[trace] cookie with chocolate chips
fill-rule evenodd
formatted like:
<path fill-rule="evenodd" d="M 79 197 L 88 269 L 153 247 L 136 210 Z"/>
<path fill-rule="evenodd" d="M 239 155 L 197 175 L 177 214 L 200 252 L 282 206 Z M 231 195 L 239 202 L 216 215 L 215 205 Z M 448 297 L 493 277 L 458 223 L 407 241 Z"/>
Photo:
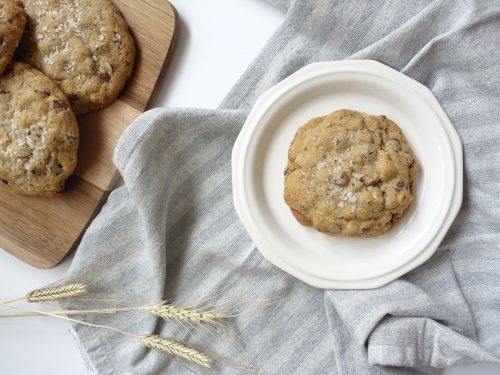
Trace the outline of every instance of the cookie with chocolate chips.
<path fill-rule="evenodd" d="M 76 166 L 79 135 L 76 118 L 65 95 L 55 83 L 38 70 L 24 63 L 14 63 L 9 66 L 0 80 L 0 181 L 22 195 L 45 196 L 53 196 L 64 188 L 65 181 L 73 172 Z"/>
<path fill-rule="evenodd" d="M 285 172 L 284 198 L 297 220 L 305 226 L 311 226 L 322 232 L 334 236 L 348 236 L 371 237 L 385 233 L 401 219 L 413 200 L 413 185 L 419 169 L 417 160 L 399 126 L 385 116 L 374 116 L 350 110 L 342 109 L 326 116 L 312 119 L 297 131 L 289 149 L 288 162 Z"/>
<path fill-rule="evenodd" d="M 118 96 L 132 72 L 135 54 L 135 45 L 127 24 L 118 8 L 109 0 L 24 0 L 28 19 L 25 33 L 21 43 L 20 55 L 22 59 L 40 70 L 59 84 L 71 103 L 71 108 L 79 115 L 103 108 L 111 104 Z"/>
<path fill-rule="evenodd" d="M 20 41 L 24 31 L 26 22 L 26 15 L 22 1 L 8 0 L 0 0 L 0 76 L 5 70 L 5 69 L 10 62 Z"/>

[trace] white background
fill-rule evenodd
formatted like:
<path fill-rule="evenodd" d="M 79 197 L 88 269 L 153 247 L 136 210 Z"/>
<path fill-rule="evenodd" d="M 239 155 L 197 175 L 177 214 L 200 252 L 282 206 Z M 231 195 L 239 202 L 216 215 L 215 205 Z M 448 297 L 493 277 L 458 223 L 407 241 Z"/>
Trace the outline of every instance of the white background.
<path fill-rule="evenodd" d="M 170 0 L 180 14 L 179 27 L 180 33 L 177 48 L 166 74 L 161 78 L 159 94 L 152 105 L 164 106 L 215 108 L 283 20 L 284 14 L 263 0 Z M 0 319 L 0 374 L 5 375 L 85 375 L 86 371 L 67 323 L 49 318 L 30 318 L 26 319 Z M 16 298 L 35 288 L 54 282 L 64 277 L 71 262 L 71 258 L 53 270 L 38 270 L 24 264 L 0 249 L 0 300 Z M 448 375 L 495 375 L 500 374 L 500 365 L 481 364 L 473 366 L 449 369 L 442 373 Z"/>

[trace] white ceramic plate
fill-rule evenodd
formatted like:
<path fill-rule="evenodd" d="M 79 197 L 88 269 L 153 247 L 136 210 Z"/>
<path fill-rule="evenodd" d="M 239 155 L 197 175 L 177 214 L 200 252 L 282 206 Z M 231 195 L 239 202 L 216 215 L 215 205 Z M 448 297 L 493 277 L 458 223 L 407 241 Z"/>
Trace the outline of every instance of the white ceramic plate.
<path fill-rule="evenodd" d="M 462 147 L 459 137 L 438 102 L 425 86 L 378 62 L 368 60 L 315 63 L 305 67 L 272 88 L 260 97 L 251 112 L 234 146 L 232 163 L 234 203 L 238 215 L 263 256 L 278 267 L 305 282 L 319 288 L 361 289 L 378 287 L 395 279 L 426 261 L 435 251 L 457 214 L 462 203 L 463 165 Z M 421 169 L 416 185 L 416 195 L 411 207 L 399 225 L 385 235 L 375 238 L 339 238 L 331 237 L 299 224 L 292 215 L 283 198 L 284 183 L 283 172 L 287 163 L 287 152 L 296 130 L 311 118 L 325 115 L 343 107 L 371 114 L 385 114 L 402 128 L 420 163 Z"/>

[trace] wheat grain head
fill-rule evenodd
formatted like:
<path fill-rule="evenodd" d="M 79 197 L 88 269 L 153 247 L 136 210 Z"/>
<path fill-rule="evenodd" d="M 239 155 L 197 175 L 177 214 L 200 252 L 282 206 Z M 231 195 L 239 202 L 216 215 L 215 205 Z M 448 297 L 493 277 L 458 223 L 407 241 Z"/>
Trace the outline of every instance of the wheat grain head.
<path fill-rule="evenodd" d="M 175 341 L 171 341 L 156 335 L 145 335 L 140 337 L 140 339 L 146 347 L 153 349 L 172 355 L 176 356 L 197 364 L 201 366 L 206 368 L 210 368 L 212 362 L 211 358 L 195 349 L 181 343 Z"/>

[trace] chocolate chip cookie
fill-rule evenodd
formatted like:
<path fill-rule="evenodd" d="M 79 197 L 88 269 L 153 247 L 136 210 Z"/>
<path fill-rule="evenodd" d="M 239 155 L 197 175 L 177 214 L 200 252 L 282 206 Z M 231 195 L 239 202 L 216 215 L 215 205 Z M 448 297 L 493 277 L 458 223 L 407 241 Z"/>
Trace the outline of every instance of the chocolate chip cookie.
<path fill-rule="evenodd" d="M 20 41 L 24 31 L 26 22 L 26 15 L 22 1 L 8 0 L 0 0 L 0 76 L 5 70 L 5 69 L 10 62 Z"/>
<path fill-rule="evenodd" d="M 371 237 L 385 233 L 400 220 L 412 201 L 414 180 L 419 168 L 417 160 L 399 126 L 385 116 L 374 116 L 350 110 L 343 109 L 323 117 L 313 119 L 298 130 L 290 146 L 286 171 L 284 197 L 293 214 L 301 224 L 313 227 L 320 231 L 333 236 L 348 236 Z"/>
<path fill-rule="evenodd" d="M 76 118 L 65 95 L 57 85 L 42 73 L 27 64 L 15 63 L 9 66 L 0 80 L 0 181 L 6 184 L 17 192 L 26 195 L 52 196 L 63 189 L 65 180 L 72 174 L 76 166 L 79 135 Z"/>
<path fill-rule="evenodd" d="M 77 114 L 81 114 L 104 108 L 113 102 L 118 96 L 132 72 L 135 54 L 135 45 L 127 24 L 117 7 L 109 0 L 24 0 L 28 17 L 26 31 L 21 43 L 20 55 L 22 59 L 40 70 L 59 84 L 71 103 L 71 107 Z"/>

